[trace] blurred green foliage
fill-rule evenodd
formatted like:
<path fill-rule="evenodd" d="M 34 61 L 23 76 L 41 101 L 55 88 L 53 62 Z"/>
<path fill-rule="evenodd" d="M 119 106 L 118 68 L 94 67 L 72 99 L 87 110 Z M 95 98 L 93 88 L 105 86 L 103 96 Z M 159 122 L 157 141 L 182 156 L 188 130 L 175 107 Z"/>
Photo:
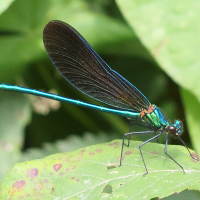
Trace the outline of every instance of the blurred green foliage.
<path fill-rule="evenodd" d="M 159 0 L 145 1 L 132 0 L 127 1 L 117 0 L 117 4 L 112 0 L 17 0 L 13 1 L 5 0 L 0 6 L 0 82 L 8 84 L 15 84 L 40 90 L 49 91 L 53 89 L 60 95 L 100 105 L 102 104 L 84 95 L 70 85 L 56 70 L 45 51 L 42 40 L 43 27 L 51 20 L 55 19 L 67 22 L 79 31 L 103 59 L 114 69 L 136 86 L 153 103 L 161 107 L 167 117 L 172 120 L 177 118 L 184 121 L 184 133 L 182 137 L 188 146 L 196 149 L 200 154 L 200 146 L 198 140 L 199 120 L 199 80 L 198 51 L 200 47 L 199 42 L 199 15 L 198 11 L 199 5 L 198 1 L 184 3 L 178 0 L 175 5 L 170 1 L 162 1 L 161 4 Z M 90 143 L 80 142 L 76 148 L 95 143 L 109 141 L 114 132 L 116 138 L 121 138 L 124 133 L 128 132 L 129 126 L 128 120 L 116 116 L 62 103 L 59 109 L 53 109 L 47 106 L 42 114 L 38 111 L 36 102 L 46 105 L 40 99 L 19 94 L 28 101 L 29 108 L 17 106 L 15 102 L 10 100 L 22 101 L 15 97 L 14 93 L 7 95 L 5 91 L 0 91 L 2 107 L 5 101 L 10 103 L 8 114 L 13 115 L 15 105 L 24 112 L 31 112 L 25 110 L 32 108 L 31 121 L 22 119 L 16 119 L 21 121 L 21 128 L 17 131 L 15 119 L 5 117 L 2 111 L 0 116 L 1 124 L 8 124 L 14 130 L 11 134 L 8 130 L 2 130 L 0 134 L 0 144 L 1 152 L 6 152 L 5 144 L 12 144 L 12 134 L 22 139 L 18 143 L 17 159 L 13 160 L 11 156 L 5 160 L 6 154 L 1 158 L 7 167 L 1 175 L 0 180 L 14 163 L 20 160 L 36 158 L 52 153 L 66 150 L 57 148 L 57 140 L 68 140 L 73 135 L 71 142 L 84 140 L 85 131 L 91 132 L 94 139 Z M 106 132 L 105 140 L 100 140 L 98 136 L 99 132 Z M 46 142 L 52 142 L 50 152 L 44 147 Z M 146 137 L 142 136 L 137 140 L 145 140 Z M 5 141 L 4 135 L 11 135 Z M 170 143 L 177 143 L 173 139 Z M 67 148 L 68 152 L 74 148 Z M 165 139 L 161 137 L 160 142 Z M 133 131 L 137 129 L 134 126 Z M 179 94 L 180 87 L 182 88 Z"/>

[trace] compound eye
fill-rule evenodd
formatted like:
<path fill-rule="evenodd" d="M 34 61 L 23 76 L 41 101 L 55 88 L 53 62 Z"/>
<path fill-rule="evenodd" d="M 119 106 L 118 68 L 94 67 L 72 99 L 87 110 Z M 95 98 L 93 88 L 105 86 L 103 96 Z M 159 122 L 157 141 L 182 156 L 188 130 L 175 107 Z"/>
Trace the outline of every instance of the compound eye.
<path fill-rule="evenodd" d="M 171 134 L 176 134 L 177 129 L 173 126 L 171 125 L 170 125 L 167 130 L 168 133 Z"/>

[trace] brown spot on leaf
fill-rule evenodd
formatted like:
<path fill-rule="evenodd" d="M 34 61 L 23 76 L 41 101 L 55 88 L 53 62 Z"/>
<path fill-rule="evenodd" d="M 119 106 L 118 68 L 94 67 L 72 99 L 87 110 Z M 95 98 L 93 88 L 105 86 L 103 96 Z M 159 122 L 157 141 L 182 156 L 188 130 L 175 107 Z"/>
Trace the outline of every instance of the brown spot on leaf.
<path fill-rule="evenodd" d="M 132 154 L 132 152 L 131 151 L 127 151 L 123 154 L 128 155 Z"/>
<path fill-rule="evenodd" d="M 112 146 L 117 147 L 118 146 L 118 142 L 112 142 L 114 143 L 110 143 L 109 146 Z"/>
<path fill-rule="evenodd" d="M 77 161 L 82 161 L 84 159 L 80 158 L 76 158 Z"/>
<path fill-rule="evenodd" d="M 81 156 L 85 155 L 83 153 L 79 153 L 80 157 Z"/>
<path fill-rule="evenodd" d="M 95 155 L 95 153 L 93 152 L 88 153 L 91 155 Z"/>
<path fill-rule="evenodd" d="M 10 193 L 13 195 L 13 193 L 20 192 L 23 190 L 26 184 L 26 181 L 22 180 L 20 181 L 15 181 L 17 182 L 13 183 L 12 188 L 7 192 Z"/>
<path fill-rule="evenodd" d="M 152 151 L 151 154 L 154 155 L 158 155 L 158 152 L 154 151 Z"/>
<path fill-rule="evenodd" d="M 37 168 L 29 168 L 31 169 L 27 169 L 26 174 L 27 179 L 29 177 L 31 177 L 31 179 L 35 179 L 33 178 L 38 177 L 38 174 L 39 172 Z"/>
<path fill-rule="evenodd" d="M 45 179 L 45 183 L 48 183 L 49 182 L 48 179 Z"/>
<path fill-rule="evenodd" d="M 21 191 L 24 187 L 26 185 L 26 181 L 22 180 L 21 181 L 17 181 L 12 185 L 12 189 L 13 188 L 17 189 L 17 191 Z"/>
<path fill-rule="evenodd" d="M 51 193 L 53 193 L 55 190 L 53 186 L 51 189 Z"/>
<path fill-rule="evenodd" d="M 73 177 L 70 179 L 75 179 L 75 177 Z"/>
<path fill-rule="evenodd" d="M 60 171 L 59 176 L 63 176 L 63 172 L 61 172 Z"/>
<path fill-rule="evenodd" d="M 81 152 L 85 152 L 87 150 L 81 150 Z"/>
<path fill-rule="evenodd" d="M 79 180 L 81 179 L 76 179 L 77 182 L 81 181 Z"/>
<path fill-rule="evenodd" d="M 55 164 L 53 167 L 54 171 L 57 171 L 55 172 L 59 171 L 62 166 L 62 164 Z"/>
<path fill-rule="evenodd" d="M 98 153 L 100 153 L 104 150 L 100 149 L 97 149 L 96 152 Z"/>

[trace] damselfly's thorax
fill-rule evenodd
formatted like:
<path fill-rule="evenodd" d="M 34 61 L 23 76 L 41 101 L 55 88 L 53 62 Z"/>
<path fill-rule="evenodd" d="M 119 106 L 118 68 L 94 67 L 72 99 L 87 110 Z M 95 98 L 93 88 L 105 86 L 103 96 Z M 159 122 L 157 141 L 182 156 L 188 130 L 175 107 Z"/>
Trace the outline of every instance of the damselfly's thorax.
<path fill-rule="evenodd" d="M 150 126 L 159 129 L 164 129 L 166 132 L 175 136 L 180 136 L 183 131 L 182 123 L 180 120 L 176 120 L 173 124 L 168 122 L 162 112 L 157 106 L 153 104 L 149 104 L 148 108 L 142 108 L 140 111 L 141 119 Z"/>
<path fill-rule="evenodd" d="M 140 111 L 141 119 L 150 126 L 153 127 L 158 128 L 156 129 L 163 128 L 164 128 L 169 125 L 168 121 L 165 118 L 163 114 L 159 108 L 155 105 L 153 104 L 149 104 L 148 108 L 142 108 Z"/>

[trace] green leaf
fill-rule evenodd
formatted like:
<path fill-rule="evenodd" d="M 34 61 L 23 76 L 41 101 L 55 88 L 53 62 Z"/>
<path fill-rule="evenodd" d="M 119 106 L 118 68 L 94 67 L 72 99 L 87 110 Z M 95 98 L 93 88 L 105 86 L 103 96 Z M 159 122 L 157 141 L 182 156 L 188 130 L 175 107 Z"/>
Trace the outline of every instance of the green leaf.
<path fill-rule="evenodd" d="M 185 114 L 187 121 L 187 125 L 190 131 L 191 140 L 194 147 L 198 154 L 200 155 L 200 144 L 199 146 L 200 136 L 199 132 L 200 128 L 200 108 L 200 104 L 196 97 L 188 91 L 183 89 L 181 89 L 181 93 L 185 109 Z"/>
<path fill-rule="evenodd" d="M 17 199 L 21 198 L 32 199 L 77 199 L 149 199 L 154 197 L 158 197 L 162 198 L 174 193 L 183 191 L 187 188 L 191 190 L 199 190 L 200 186 L 199 182 L 200 178 L 200 163 L 192 159 L 188 154 L 187 149 L 181 146 L 168 146 L 168 153 L 185 168 L 186 173 L 184 174 L 180 167 L 170 159 L 163 153 L 164 145 L 151 143 L 146 144 L 142 149 L 144 157 L 149 173 L 144 177 L 145 169 L 139 151 L 138 147 L 142 142 L 131 141 L 131 147 L 124 147 L 124 152 L 122 166 L 118 168 L 121 148 L 121 140 L 114 140 L 113 142 L 85 147 L 72 152 L 57 154 L 49 156 L 43 159 L 16 164 L 14 168 L 8 172 L 7 176 L 2 181 L 2 188 L 1 199 Z M 196 154 L 192 152 L 194 156 Z"/>
<path fill-rule="evenodd" d="M 3 0 L 5 1 L 1 1 L 0 8 L 0 13 L 4 12 L 10 5 L 14 0 Z"/>
<path fill-rule="evenodd" d="M 117 51 L 125 55 L 129 54 L 133 55 L 133 54 L 141 56 L 147 56 L 142 50 L 138 44 L 138 40 L 133 32 L 127 24 L 120 20 L 109 16 L 104 13 L 98 12 L 95 10 L 91 10 L 91 9 L 86 1 L 78 0 L 68 0 L 70 1 L 62 0 L 57 1 L 53 1 L 46 17 L 46 23 L 51 20 L 55 19 L 64 21 L 68 23 L 80 32 L 93 48 L 99 53 L 110 54 Z M 137 46 L 137 50 L 130 48 L 130 43 Z M 112 44 L 115 46 L 112 49 Z"/>
<path fill-rule="evenodd" d="M 43 148 L 31 148 L 26 151 L 22 153 L 22 157 L 21 157 L 20 161 L 27 161 L 29 160 L 42 158 L 44 157 L 52 154 L 66 152 L 76 150 L 79 148 L 86 147 L 84 146 L 92 145 L 96 144 L 110 141 L 117 138 L 116 134 L 107 134 L 103 132 L 100 133 L 96 135 L 95 135 L 91 133 L 87 132 L 83 134 L 83 136 L 72 135 L 68 137 L 64 140 L 59 140 L 54 143 L 44 143 Z"/>
<path fill-rule="evenodd" d="M 24 132 L 25 127 L 29 121 L 31 112 L 29 103 L 28 102 L 24 95 L 18 93 L 14 93 L 4 92 L 1 91 L 0 106 L 0 157 L 1 164 L 0 177 L 0 181 L 4 177 L 7 171 L 18 161 L 20 156 L 21 156 L 21 149 L 23 144 Z"/>
<path fill-rule="evenodd" d="M 86 2 L 79 0 L 72 0 L 68 1 L 64 0 L 42 0 L 44 1 L 37 0 L 33 1 L 21 0 L 13 2 L 9 8 L 0 16 L 0 28 L 3 32 L 0 38 L 0 65 L 5 67 L 0 68 L 0 78 L 1 82 L 8 82 L 14 79 L 32 62 L 34 62 L 40 59 L 45 55 L 47 57 L 42 40 L 43 28 L 50 20 L 59 19 L 71 24 L 81 32 L 84 36 L 92 45 L 96 44 L 98 46 L 103 45 L 108 42 L 113 43 L 117 41 L 129 41 L 135 38 L 130 28 L 125 24 L 102 14 L 98 14 L 89 10 Z"/>
<path fill-rule="evenodd" d="M 42 43 L 42 29 L 41 22 L 46 9 L 42 4 L 40 0 L 31 1 L 23 0 L 19 0 L 13 2 L 9 8 L 0 16 L 0 28 L 2 32 L 0 39 L 0 61 L 1 69 L 0 78 L 1 82 L 6 82 L 16 78 L 16 75 L 19 75 L 29 62 L 34 60 L 35 61 L 41 57 L 41 53 L 44 49 Z M 44 0 L 43 3 L 48 2 L 47 0 Z"/>
<path fill-rule="evenodd" d="M 162 0 L 164 1 L 156 0 L 147 1 L 133 0 L 116 0 L 117 3 L 122 13 L 127 21 L 133 29 L 143 44 L 149 51 L 162 68 L 174 81 L 194 94 L 200 102 L 200 81 L 199 77 L 200 69 L 200 61 L 198 52 L 200 52 L 200 28 L 199 24 L 200 12 L 199 13 L 200 5 L 200 1 L 196 0 L 192 1 L 187 1 L 177 0 L 175 4 L 173 0 Z"/>

